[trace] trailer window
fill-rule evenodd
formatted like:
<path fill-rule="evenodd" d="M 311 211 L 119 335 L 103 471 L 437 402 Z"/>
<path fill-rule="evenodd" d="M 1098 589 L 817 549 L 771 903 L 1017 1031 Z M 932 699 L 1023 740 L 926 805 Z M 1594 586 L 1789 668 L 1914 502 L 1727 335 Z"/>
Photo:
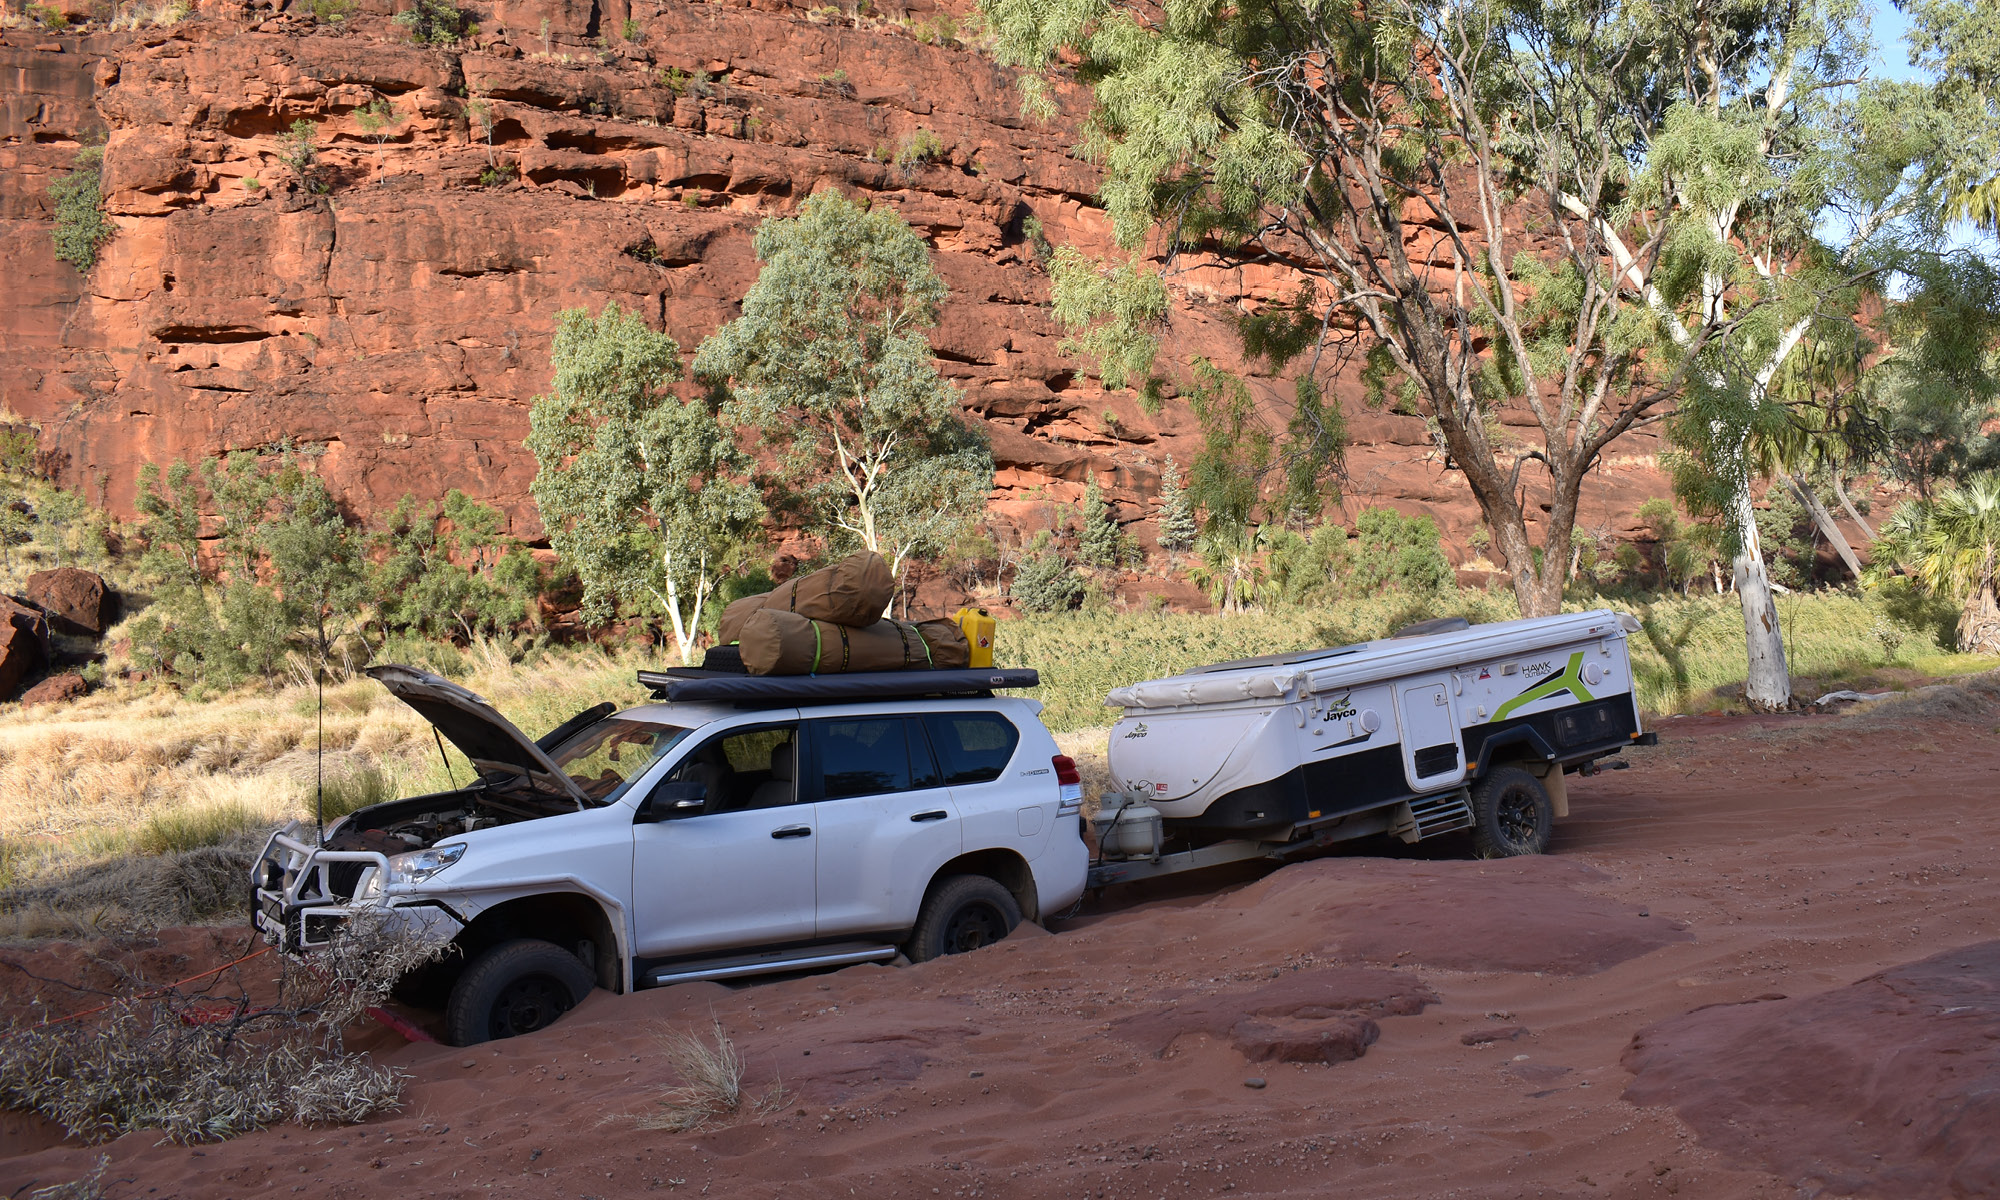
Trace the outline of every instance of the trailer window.
<path fill-rule="evenodd" d="M 1018 731 L 1008 720 L 991 713 L 926 714 L 925 723 L 947 785 L 964 785 L 988 782 L 998 778 L 1012 758 L 1020 736 Z"/>

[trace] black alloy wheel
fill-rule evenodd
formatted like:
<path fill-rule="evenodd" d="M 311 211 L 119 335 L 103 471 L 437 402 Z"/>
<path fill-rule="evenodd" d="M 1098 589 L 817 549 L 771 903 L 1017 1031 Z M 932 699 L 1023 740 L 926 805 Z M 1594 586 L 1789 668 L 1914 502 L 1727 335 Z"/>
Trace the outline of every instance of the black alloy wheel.
<path fill-rule="evenodd" d="M 1509 765 L 1493 768 L 1475 784 L 1472 792 L 1474 849 L 1479 858 L 1498 858 L 1546 853 L 1553 835 L 1554 807 L 1539 779 L 1521 767 Z"/>

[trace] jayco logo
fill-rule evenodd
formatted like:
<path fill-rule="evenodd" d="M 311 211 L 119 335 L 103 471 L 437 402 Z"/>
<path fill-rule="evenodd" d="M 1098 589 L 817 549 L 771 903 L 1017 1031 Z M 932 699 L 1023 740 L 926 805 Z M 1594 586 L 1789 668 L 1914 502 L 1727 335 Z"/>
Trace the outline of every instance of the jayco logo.
<path fill-rule="evenodd" d="M 1124 738 L 1128 740 L 1142 738 L 1148 736 L 1148 728 L 1143 722 L 1138 724 L 1125 734 Z"/>
<path fill-rule="evenodd" d="M 1325 715 L 1325 719 L 1330 721 L 1350 718 L 1356 715 L 1357 710 L 1348 698 L 1344 697 L 1330 702 Z"/>

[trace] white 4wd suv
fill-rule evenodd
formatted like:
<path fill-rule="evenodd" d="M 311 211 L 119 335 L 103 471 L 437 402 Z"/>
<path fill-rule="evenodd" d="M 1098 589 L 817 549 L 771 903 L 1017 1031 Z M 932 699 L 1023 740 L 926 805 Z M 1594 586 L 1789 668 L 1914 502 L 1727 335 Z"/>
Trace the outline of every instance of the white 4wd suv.
<path fill-rule="evenodd" d="M 542 1028 L 599 985 L 614 990 L 907 957 L 915 961 L 976 948 L 1073 903 L 1084 891 L 1088 856 L 1080 835 L 1078 777 L 1038 718 L 1038 702 L 992 695 L 992 688 L 1033 686 L 1033 671 L 971 670 L 795 678 L 641 676 L 669 700 L 617 713 L 602 704 L 533 741 L 469 690 L 414 668 L 386 665 L 369 671 L 471 759 L 479 777 L 466 788 L 366 807 L 330 826 L 321 844 L 302 821 L 274 835 L 254 868 L 256 927 L 291 952 L 308 953 L 361 912 L 455 942 L 459 954 L 405 982 L 412 991 L 444 1000 L 450 1039 L 464 1045 Z"/>

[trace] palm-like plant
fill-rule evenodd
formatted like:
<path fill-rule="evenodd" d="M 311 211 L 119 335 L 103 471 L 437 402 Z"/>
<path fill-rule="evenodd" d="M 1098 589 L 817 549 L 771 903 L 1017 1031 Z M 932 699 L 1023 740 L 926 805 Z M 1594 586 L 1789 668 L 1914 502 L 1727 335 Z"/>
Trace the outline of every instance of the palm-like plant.
<path fill-rule="evenodd" d="M 1987 473 L 1939 490 L 1932 500 L 1912 503 L 1896 512 L 1877 545 L 1898 561 L 1928 589 L 1950 596 L 1962 604 L 1957 633 L 1961 652 L 2000 654 L 2000 598 L 1996 598 L 1996 576 L 2000 576 L 2000 473 Z"/>

